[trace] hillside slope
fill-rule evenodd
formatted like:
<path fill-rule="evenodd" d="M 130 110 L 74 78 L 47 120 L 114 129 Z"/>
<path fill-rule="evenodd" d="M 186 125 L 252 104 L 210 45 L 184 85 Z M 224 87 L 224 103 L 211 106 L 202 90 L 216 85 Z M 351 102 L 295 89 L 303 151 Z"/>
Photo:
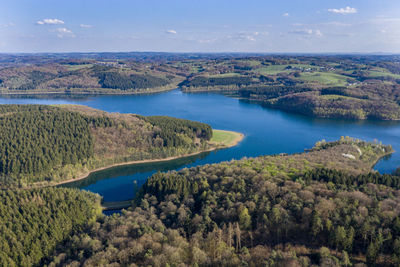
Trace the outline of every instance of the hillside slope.
<path fill-rule="evenodd" d="M 212 138 L 212 130 L 210 126 L 202 123 L 168 117 L 151 116 L 147 117 L 130 114 L 109 113 L 81 106 L 1 105 L 0 110 L 0 181 L 2 185 L 13 185 L 26 186 L 32 183 L 51 184 L 79 177 L 95 169 L 120 163 L 143 160 L 159 159 L 196 153 L 218 147 L 219 146 L 208 141 Z"/>

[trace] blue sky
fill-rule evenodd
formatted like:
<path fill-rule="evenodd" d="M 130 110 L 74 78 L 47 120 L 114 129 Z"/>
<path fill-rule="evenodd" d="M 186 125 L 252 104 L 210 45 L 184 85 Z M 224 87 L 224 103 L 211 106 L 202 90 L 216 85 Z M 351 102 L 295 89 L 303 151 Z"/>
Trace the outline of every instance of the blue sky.
<path fill-rule="evenodd" d="M 334 52 L 346 53 L 353 52 L 379 52 L 400 53 L 400 0 L 243 0 L 67 0 L 0 0 L 0 52 L 85 52 L 108 51 L 153 51 L 186 52 L 301 52 L 309 53 Z"/>

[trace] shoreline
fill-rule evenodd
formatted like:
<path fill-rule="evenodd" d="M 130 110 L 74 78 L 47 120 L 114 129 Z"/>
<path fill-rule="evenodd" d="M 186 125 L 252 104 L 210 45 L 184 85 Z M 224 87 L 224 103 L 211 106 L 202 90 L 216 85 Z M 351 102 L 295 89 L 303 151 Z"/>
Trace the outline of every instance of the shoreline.
<path fill-rule="evenodd" d="M 168 158 L 154 159 L 140 160 L 117 163 L 95 169 L 81 175 L 76 178 L 58 182 L 47 186 L 57 186 L 66 184 L 86 179 L 91 174 L 100 171 L 120 166 L 140 164 L 151 163 L 161 162 L 174 160 L 176 159 L 188 157 L 196 155 L 207 152 L 210 152 L 219 149 L 231 148 L 237 145 L 244 139 L 245 135 L 238 132 L 222 130 L 218 130 L 214 129 L 214 130 L 224 132 L 235 133 L 236 137 L 231 143 L 227 145 L 217 146 L 204 150 L 187 154 L 176 156 L 166 157 Z"/>
<path fill-rule="evenodd" d="M 146 94 L 161 93 L 171 91 L 177 89 L 176 87 L 172 88 L 165 89 L 150 91 L 128 92 L 94 92 L 96 91 L 90 92 L 59 92 L 55 91 L 43 92 L 20 92 L 22 93 L 16 92 L 0 92 L 0 96 L 22 96 L 43 95 L 58 95 L 79 96 L 86 95 L 91 96 L 102 95 L 100 96 L 109 95 L 137 95 Z"/>

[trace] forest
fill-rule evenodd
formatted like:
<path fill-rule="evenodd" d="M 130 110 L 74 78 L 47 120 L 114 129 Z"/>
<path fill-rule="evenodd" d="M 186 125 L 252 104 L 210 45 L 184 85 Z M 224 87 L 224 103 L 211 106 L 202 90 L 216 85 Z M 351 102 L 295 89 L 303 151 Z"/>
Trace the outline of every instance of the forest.
<path fill-rule="evenodd" d="M 382 156 L 382 150 L 391 151 L 389 147 L 346 138 L 334 143 L 319 143 L 307 153 L 288 155 L 266 156 L 195 167 L 166 173 L 156 173 L 145 183 L 131 208 L 118 215 L 99 218 L 95 224 L 65 240 L 45 261 L 48 266 L 94 266 L 110 264 L 116 266 L 249 266 L 367 266 L 398 266 L 400 262 L 399 176 L 369 172 L 376 159 Z M 342 151 L 352 149 L 369 155 L 343 161 Z M 326 155 L 338 155 L 332 165 L 326 164 L 330 159 Z M 363 165 L 355 172 L 351 172 L 353 165 Z"/>
<path fill-rule="evenodd" d="M 148 159 L 159 159 L 171 156 L 177 156 L 205 150 L 212 146 L 208 142 L 212 136 L 212 130 L 210 126 L 202 123 L 168 117 L 146 117 L 129 114 L 112 114 L 80 106 L 6 105 L 0 105 L 0 186 L 5 187 L 14 186 L 25 187 L 33 183 L 51 183 L 74 178 L 87 171 L 121 162 Z"/>
<path fill-rule="evenodd" d="M 169 83 L 166 79 L 158 78 L 153 76 L 147 75 L 137 75 L 139 74 L 124 75 L 117 72 L 104 72 L 99 75 L 99 81 L 100 85 L 104 88 L 108 88 L 126 90 L 132 90 L 144 88 L 149 88 L 165 86 Z"/>
<path fill-rule="evenodd" d="M 97 217 L 101 215 L 100 196 L 88 192 L 84 192 L 77 189 L 53 188 L 47 188 L 43 189 L 15 190 L 0 190 L 0 213 L 1 217 L 0 224 L 1 233 L 0 240 L 0 266 L 37 266 L 41 265 L 41 260 L 52 253 L 58 244 L 75 233 L 83 231 L 90 223 L 95 221 Z"/>
<path fill-rule="evenodd" d="M 215 86 L 234 85 L 238 86 L 245 85 L 249 85 L 252 81 L 251 77 L 238 77 L 234 76 L 230 77 L 222 77 L 208 78 L 199 76 L 192 79 L 193 80 L 183 82 L 180 86 L 195 87 L 210 87 Z"/>
<path fill-rule="evenodd" d="M 163 141 L 163 146 L 170 147 L 177 147 L 185 145 L 185 140 L 182 136 L 182 134 L 187 136 L 191 138 L 192 140 L 196 138 L 208 140 L 212 139 L 212 128 L 208 125 L 202 123 L 181 119 L 177 119 L 165 116 L 148 116 L 143 119 L 160 129 L 154 133 L 156 137 L 160 137 Z"/>
<path fill-rule="evenodd" d="M 184 92 L 195 92 L 210 91 L 226 93 L 231 96 L 254 100 L 266 106 L 314 117 L 366 120 L 400 120 L 400 67 L 398 55 L 382 56 L 355 55 L 351 56 L 307 55 L 273 55 L 261 54 L 257 55 L 228 53 L 223 54 L 123 53 L 94 53 L 85 55 L 75 54 L 65 54 L 62 58 L 57 55 L 6 55 L 0 58 L 0 94 L 64 93 L 73 94 L 129 94 L 162 92 L 178 88 Z"/>

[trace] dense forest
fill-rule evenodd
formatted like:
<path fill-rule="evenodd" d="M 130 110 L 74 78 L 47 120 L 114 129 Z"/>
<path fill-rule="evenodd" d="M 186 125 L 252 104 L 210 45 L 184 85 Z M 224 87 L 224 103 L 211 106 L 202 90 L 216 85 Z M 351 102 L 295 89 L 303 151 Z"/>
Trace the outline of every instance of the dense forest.
<path fill-rule="evenodd" d="M 137 196 L 134 207 L 122 214 L 99 219 L 97 223 L 60 244 L 53 256 L 49 257 L 49 266 L 67 265 L 76 266 L 94 266 L 111 264 L 117 266 L 226 266 L 348 266 L 355 264 L 394 266 L 400 264 L 400 259 L 399 176 L 368 173 L 371 167 L 384 150 L 389 151 L 389 147 L 348 139 L 333 143 L 318 143 L 316 147 L 304 154 L 268 156 L 202 166 L 165 173 L 158 173 L 149 178 Z M 350 151 L 360 154 L 354 159 L 344 157 L 342 151 Z M 357 172 L 350 172 L 354 165 L 363 165 Z M 324 168 L 332 159 L 326 155 L 334 156 L 332 167 Z"/>
<path fill-rule="evenodd" d="M 167 117 L 146 117 L 129 114 L 112 114 L 80 106 L 5 105 L 1 105 L 0 113 L 0 185 L 5 186 L 15 185 L 26 186 L 33 182 L 50 182 L 66 180 L 93 169 L 121 162 L 148 159 L 156 159 L 187 154 L 207 149 L 212 145 L 208 143 L 212 136 L 212 131 L 209 125 L 201 123 Z"/>
<path fill-rule="evenodd" d="M 58 244 L 69 237 L 74 233 L 79 233 L 98 217 L 101 213 L 100 201 L 100 197 L 91 193 L 85 192 L 75 189 L 51 188 L 44 189 L 18 190 L 17 191 L 7 190 L 0 190 L 0 260 L 0 266 L 38 266 L 43 258 L 51 254 Z"/>
<path fill-rule="evenodd" d="M 220 77 L 210 78 L 198 76 L 191 80 L 187 80 L 183 82 L 180 86 L 193 87 L 205 87 L 222 86 L 231 85 L 236 86 L 249 85 L 252 81 L 251 77 L 245 77 L 247 76 L 242 77 L 238 76 L 226 77 Z"/>
<path fill-rule="evenodd" d="M 185 136 L 189 137 L 189 143 L 194 139 L 198 138 L 199 140 L 203 139 L 210 140 L 212 136 L 212 128 L 208 125 L 202 123 L 181 119 L 177 119 L 165 116 L 148 116 L 143 119 L 160 129 L 154 133 L 156 137 L 162 138 L 163 142 L 163 146 L 168 147 L 177 147 L 185 145 Z"/>
<path fill-rule="evenodd" d="M 89 127 L 104 127 L 112 125 L 112 121 L 106 117 L 96 118 L 91 118 L 85 117 L 80 114 L 48 106 L 30 105 L 1 105 L 0 110 L 0 172 L 6 183 L 7 178 L 26 176 L 45 176 L 49 169 L 59 166 L 81 162 L 93 156 L 93 139 L 90 133 Z"/>
<path fill-rule="evenodd" d="M 124 75 L 117 72 L 104 72 L 99 75 L 99 82 L 103 88 L 108 88 L 126 90 L 159 87 L 167 85 L 169 83 L 168 80 L 148 75 L 140 75 L 134 74 L 128 75 Z"/>

